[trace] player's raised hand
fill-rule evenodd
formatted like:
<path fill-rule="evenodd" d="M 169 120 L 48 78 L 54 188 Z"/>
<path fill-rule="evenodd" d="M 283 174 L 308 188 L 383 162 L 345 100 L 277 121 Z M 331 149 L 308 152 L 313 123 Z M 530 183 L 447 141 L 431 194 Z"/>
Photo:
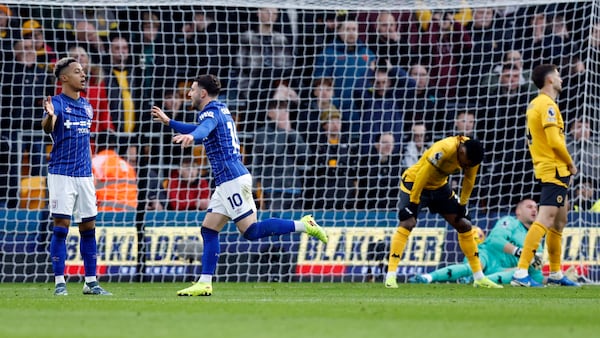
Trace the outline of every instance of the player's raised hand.
<path fill-rule="evenodd" d="M 43 102 L 44 109 L 46 113 L 42 120 L 42 129 L 43 129 L 45 133 L 49 133 L 53 132 L 55 123 L 56 123 L 57 119 L 57 117 L 55 113 L 54 105 L 53 105 L 51 96 L 48 96 Z"/>
<path fill-rule="evenodd" d="M 158 121 L 166 125 L 168 125 L 170 121 L 170 118 L 164 113 L 160 107 L 156 106 L 152 106 L 151 111 L 152 116 L 154 121 Z"/>
<path fill-rule="evenodd" d="M 44 102 L 44 109 L 47 113 L 49 115 L 53 117 L 55 116 L 54 112 L 55 112 L 51 97 L 52 96 L 47 96 L 46 100 Z"/>
<path fill-rule="evenodd" d="M 188 134 L 178 134 L 180 135 L 175 135 L 173 138 L 173 142 L 176 143 L 181 144 L 183 148 L 184 147 L 188 147 L 194 144 L 194 138 L 192 135 Z"/>

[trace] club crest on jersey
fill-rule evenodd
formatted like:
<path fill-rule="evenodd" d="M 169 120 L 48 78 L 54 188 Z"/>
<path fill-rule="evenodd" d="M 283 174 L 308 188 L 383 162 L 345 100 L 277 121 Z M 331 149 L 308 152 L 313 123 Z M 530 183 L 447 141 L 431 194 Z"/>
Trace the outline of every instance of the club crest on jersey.
<path fill-rule="evenodd" d="M 91 105 L 86 105 L 85 108 L 86 114 L 89 119 L 92 119 L 93 117 L 93 110 Z"/>

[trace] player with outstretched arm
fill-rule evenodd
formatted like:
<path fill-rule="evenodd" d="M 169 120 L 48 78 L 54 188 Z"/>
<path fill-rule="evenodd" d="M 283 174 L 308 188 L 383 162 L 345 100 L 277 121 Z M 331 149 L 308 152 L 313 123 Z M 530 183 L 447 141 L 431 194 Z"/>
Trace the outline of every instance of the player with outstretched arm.
<path fill-rule="evenodd" d="M 176 293 L 180 296 L 212 296 L 212 278 L 215 273 L 220 251 L 219 233 L 231 219 L 245 238 L 251 240 L 301 231 L 327 244 L 328 239 L 325 232 L 315 221 L 311 215 L 307 215 L 296 221 L 273 218 L 257 222 L 256 206 L 252 194 L 252 178 L 248 170 L 242 163 L 239 143 L 234 121 L 226 105 L 217 99 L 221 89 L 221 83 L 215 76 L 208 74 L 199 76 L 193 81 L 189 95 L 194 106 L 201 111 L 197 115 L 197 124 L 187 124 L 170 119 L 159 107 L 153 105 L 151 112 L 155 121 L 159 121 L 180 133 L 173 137 L 173 141 L 186 147 L 203 142 L 216 184 L 216 188 L 213 194 L 200 231 L 203 241 L 202 271 L 197 283 Z"/>
<path fill-rule="evenodd" d="M 80 252 L 83 259 L 85 274 L 83 293 L 87 295 L 112 295 L 100 286 L 96 278 L 97 256 L 97 246 L 95 234 L 95 222 L 97 214 L 96 193 L 92 172 L 90 138 L 90 129 L 93 117 L 93 109 L 90 103 L 79 95 L 86 87 L 86 74 L 76 59 L 70 57 L 59 60 L 55 67 L 55 77 L 60 80 L 62 88 L 61 94 L 46 99 L 44 103 L 45 114 L 42 123 L 43 130 L 50 134 L 53 142 L 48 169 L 48 186 L 50 211 L 54 224 L 50 247 L 50 251 L 55 280 L 55 296 L 68 296 L 64 274 L 66 257 L 66 241 L 72 217 L 79 224 L 80 240 Z"/>
<path fill-rule="evenodd" d="M 486 277 L 483 273 L 466 206 L 473 190 L 478 169 L 484 154 L 482 145 L 479 141 L 462 136 L 451 136 L 436 142 L 426 150 L 417 163 L 405 170 L 402 176 L 398 218 L 400 222 L 397 230 L 392 237 L 387 273 L 385 280 L 385 288 L 398 288 L 396 277 L 398 267 L 412 229 L 416 226 L 418 214 L 421 207 L 428 207 L 431 212 L 440 214 L 449 224 L 457 230 L 459 245 L 465 256 L 473 273 L 474 287 L 493 288 L 503 288 Z M 448 182 L 448 176 L 458 174 L 462 169 L 464 176 L 459 198 L 453 191 Z"/>

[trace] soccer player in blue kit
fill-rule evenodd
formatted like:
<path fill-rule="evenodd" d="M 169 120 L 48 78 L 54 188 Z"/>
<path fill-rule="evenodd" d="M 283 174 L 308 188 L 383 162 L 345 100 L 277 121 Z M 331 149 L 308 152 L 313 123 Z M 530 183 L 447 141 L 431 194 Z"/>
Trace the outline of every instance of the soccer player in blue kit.
<path fill-rule="evenodd" d="M 153 105 L 151 112 L 155 121 L 159 121 L 180 133 L 173 137 L 173 141 L 185 147 L 202 142 L 209 160 L 216 186 L 201 228 L 201 234 L 203 241 L 202 272 L 196 284 L 176 292 L 180 296 L 212 296 L 212 277 L 215 273 L 220 251 L 219 233 L 231 219 L 246 239 L 251 240 L 294 232 L 303 232 L 327 244 L 328 237 L 325 232 L 315 221 L 311 215 L 307 215 L 296 221 L 273 218 L 257 222 L 256 206 L 252 194 L 252 176 L 242 162 L 239 143 L 234 121 L 226 105 L 217 99 L 221 89 L 221 83 L 215 76 L 208 74 L 197 77 L 193 82 L 188 94 L 194 106 L 200 110 L 197 116 L 198 124 L 187 124 L 170 119 L 159 107 Z"/>
<path fill-rule="evenodd" d="M 96 193 L 92 172 L 90 138 L 90 131 L 93 115 L 93 108 L 86 99 L 80 96 L 86 85 L 86 75 L 81 65 L 73 58 L 63 58 L 55 64 L 55 77 L 60 80 L 62 88 L 61 94 L 46 99 L 44 103 L 45 114 L 42 123 L 43 130 L 51 135 L 53 145 L 50 155 L 47 181 L 49 193 L 50 211 L 54 224 L 50 247 L 50 251 L 55 280 L 54 296 L 68 296 L 64 274 L 66 255 L 66 240 L 72 217 L 79 224 L 80 240 L 80 252 L 84 261 L 85 281 L 82 294 L 91 295 L 112 295 L 100 286 L 96 278 L 97 255 L 97 246 L 95 234 L 95 222 L 97 214 Z"/>

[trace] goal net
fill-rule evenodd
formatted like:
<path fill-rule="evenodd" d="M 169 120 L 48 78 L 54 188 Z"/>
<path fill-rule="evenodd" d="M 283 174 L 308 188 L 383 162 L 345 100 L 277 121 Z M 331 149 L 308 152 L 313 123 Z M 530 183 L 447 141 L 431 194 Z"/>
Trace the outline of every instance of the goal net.
<path fill-rule="evenodd" d="M 111 138 L 122 167 L 94 172 L 100 211 L 97 221 L 98 274 L 103 281 L 159 281 L 190 280 L 201 272 L 202 242 L 199 231 L 215 183 L 202 145 L 184 149 L 172 143 L 173 131 L 152 120 L 150 109 L 155 104 L 176 120 L 195 124 L 196 112 L 187 94 L 196 74 L 217 74 L 223 86 L 219 99 L 227 104 L 235 119 L 243 160 L 252 174 L 259 219 L 274 217 L 297 219 L 309 213 L 329 231 L 327 246 L 298 232 L 251 242 L 244 239 L 231 222 L 220 233 L 221 249 L 216 281 L 380 281 L 385 271 L 391 237 L 398 223 L 396 207 L 402 170 L 413 164 L 431 143 L 454 134 L 481 139 L 487 151 L 469 205 L 474 224 L 489 233 L 500 217 L 514 214 L 515 203 L 526 198 L 539 199 L 525 135 L 525 110 L 537 91 L 530 78 L 533 67 L 544 62 L 558 65 L 564 83 L 558 101 L 564 120 L 568 146 L 579 170 L 569 191 L 572 204 L 568 225 L 563 234 L 563 265 L 594 281 L 599 280 L 600 145 L 598 131 L 600 119 L 600 26 L 598 1 L 460 1 L 128 1 L 24 1 L 6 1 L 0 7 L 0 34 L 2 61 L 0 192 L 0 281 L 44 281 L 53 278 L 48 251 L 52 226 L 46 180 L 51 140 L 41 129 L 44 97 L 59 93 L 53 71 L 56 60 L 69 55 L 78 59 L 89 77 L 85 95 L 95 109 L 91 130 L 93 158 L 97 158 Z M 404 253 L 398 272 L 399 280 L 464 260 L 454 230 L 440 217 L 424 209 Z M 82 278 L 83 265 L 79 250 L 79 232 L 74 224 L 67 238 L 67 277 Z M 450 176 L 454 190 L 460 190 L 461 175 Z"/>

